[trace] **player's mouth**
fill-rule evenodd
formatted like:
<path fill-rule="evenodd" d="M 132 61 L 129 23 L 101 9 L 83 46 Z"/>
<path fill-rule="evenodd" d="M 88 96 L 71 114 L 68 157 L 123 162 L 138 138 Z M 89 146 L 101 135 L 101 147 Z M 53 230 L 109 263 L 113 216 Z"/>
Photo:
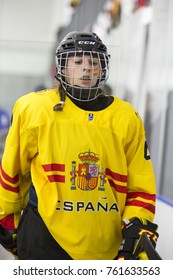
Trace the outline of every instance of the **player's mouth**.
<path fill-rule="evenodd" d="M 91 78 L 90 77 L 85 75 L 84 77 L 83 75 L 81 79 L 80 79 L 82 83 L 83 84 L 87 84 L 87 85 L 91 83 Z"/>

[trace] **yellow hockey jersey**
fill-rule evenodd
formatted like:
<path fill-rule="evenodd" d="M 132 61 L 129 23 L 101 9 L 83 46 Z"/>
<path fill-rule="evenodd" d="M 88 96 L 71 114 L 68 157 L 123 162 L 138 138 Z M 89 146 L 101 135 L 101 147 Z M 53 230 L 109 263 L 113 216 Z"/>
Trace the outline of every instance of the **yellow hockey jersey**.
<path fill-rule="evenodd" d="M 63 111 L 54 111 L 52 107 L 60 101 L 56 89 L 34 92 L 19 98 L 15 104 L 13 112 L 13 120 L 7 138 L 0 171 L 0 223 L 8 229 L 17 228 L 21 214 L 28 200 L 28 192 L 32 181 L 38 197 L 38 210 L 49 231 L 54 238 L 67 252 L 74 259 L 113 259 L 116 255 L 122 239 L 121 230 L 121 223 L 124 218 L 141 217 L 153 221 L 155 210 L 155 200 L 156 188 L 152 165 L 147 147 L 143 123 L 139 115 L 130 104 L 115 97 L 113 103 L 105 109 L 100 111 L 86 111 L 78 108 L 67 96 Z"/>

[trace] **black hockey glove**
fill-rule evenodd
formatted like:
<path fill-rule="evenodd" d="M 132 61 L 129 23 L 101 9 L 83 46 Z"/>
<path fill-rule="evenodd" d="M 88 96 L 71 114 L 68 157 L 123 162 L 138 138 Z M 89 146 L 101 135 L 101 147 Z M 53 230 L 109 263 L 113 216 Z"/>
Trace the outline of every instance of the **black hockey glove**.
<path fill-rule="evenodd" d="M 17 237 L 16 230 L 8 230 L 2 227 L 4 226 L 0 225 L 0 244 L 8 251 L 15 255 L 17 255 Z"/>
<path fill-rule="evenodd" d="M 143 232 L 146 232 L 154 248 L 156 247 L 156 244 L 158 236 L 159 236 L 157 232 L 156 232 L 158 227 L 157 225 L 145 219 L 138 220 L 140 219 L 136 218 L 135 218 L 131 220 L 125 220 L 125 225 L 122 231 L 123 240 L 119 249 L 116 259 L 121 260 L 132 260 L 133 258 L 133 253 L 136 245 L 140 237 Z"/>

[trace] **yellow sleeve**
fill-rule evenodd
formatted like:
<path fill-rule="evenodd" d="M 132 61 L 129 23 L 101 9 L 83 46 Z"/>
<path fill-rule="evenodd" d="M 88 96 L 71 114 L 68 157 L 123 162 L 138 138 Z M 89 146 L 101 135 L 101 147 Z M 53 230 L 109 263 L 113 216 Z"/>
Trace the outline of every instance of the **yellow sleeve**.
<path fill-rule="evenodd" d="M 6 143 L 2 159 L 0 171 L 0 223 L 5 227 L 9 229 L 13 229 L 17 227 L 22 210 L 26 204 L 27 200 L 27 195 L 29 187 L 31 182 L 30 173 L 30 166 L 32 157 L 36 154 L 37 151 L 34 144 L 37 135 L 32 134 L 26 127 L 23 116 L 24 114 L 22 99 L 17 101 L 14 107 L 13 114 L 13 120 L 6 139 Z"/>
<path fill-rule="evenodd" d="M 141 218 L 145 218 L 152 222 L 154 218 L 155 210 L 156 189 L 154 173 L 145 135 L 144 126 L 141 117 L 136 112 L 136 119 L 135 124 L 131 125 L 131 131 L 129 131 L 129 141 L 126 148 L 126 154 L 128 169 L 128 184 L 126 204 L 125 209 L 123 215 L 123 219 L 128 218 L 129 219 L 135 217 Z"/>

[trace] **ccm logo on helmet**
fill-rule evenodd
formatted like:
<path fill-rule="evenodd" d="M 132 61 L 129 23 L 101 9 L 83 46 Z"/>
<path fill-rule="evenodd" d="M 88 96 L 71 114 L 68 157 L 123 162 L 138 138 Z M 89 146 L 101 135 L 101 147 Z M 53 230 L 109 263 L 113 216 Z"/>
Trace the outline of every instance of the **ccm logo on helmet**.
<path fill-rule="evenodd" d="M 83 45 L 95 45 L 95 42 L 91 41 L 78 41 L 78 44 Z"/>

